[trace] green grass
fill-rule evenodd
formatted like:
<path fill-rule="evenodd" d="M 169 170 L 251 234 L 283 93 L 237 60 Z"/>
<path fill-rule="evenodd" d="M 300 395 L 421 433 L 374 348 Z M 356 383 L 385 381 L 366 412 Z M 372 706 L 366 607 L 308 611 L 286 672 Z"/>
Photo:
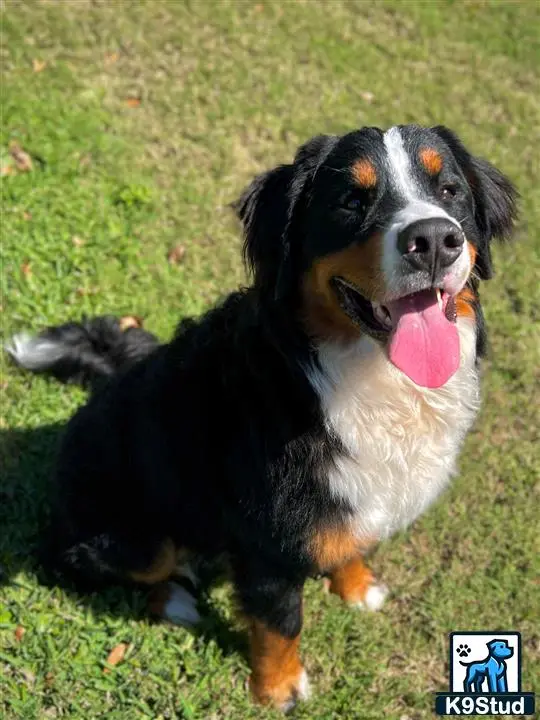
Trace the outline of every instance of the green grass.
<path fill-rule="evenodd" d="M 459 476 L 445 498 L 409 531 L 380 546 L 372 564 L 394 592 L 381 615 L 356 614 L 324 595 L 316 582 L 307 584 L 303 652 L 314 686 L 314 699 L 295 712 L 295 717 L 412 720 L 432 717 L 433 691 L 446 689 L 447 632 L 462 629 L 507 628 L 522 631 L 524 646 L 523 688 L 540 690 L 538 560 L 539 453 L 538 448 L 538 261 L 540 225 L 539 5 L 534 2 L 451 1 L 440 3 L 331 1 L 263 2 L 105 2 L 44 0 L 40 2 L 7 2 L 3 9 L 1 166 L 9 165 L 9 146 L 14 140 L 33 157 L 33 172 L 5 175 L 2 187 L 2 244 L 3 290 L 0 315 L 3 334 L 100 312 L 135 313 L 165 339 L 180 317 L 200 312 L 243 280 L 238 229 L 228 206 L 254 173 L 290 158 L 299 143 L 320 132 L 339 132 L 365 124 L 385 126 L 399 122 L 444 123 L 456 130 L 476 153 L 485 155 L 514 179 L 521 193 L 521 218 L 514 242 L 495 251 L 498 275 L 482 292 L 491 334 L 491 356 L 485 365 L 483 414 L 466 443 Z M 251 706 L 244 691 L 248 672 L 227 585 L 207 597 L 209 617 L 201 634 L 152 623 L 145 617 L 143 596 L 114 590 L 88 600 L 39 585 L 33 552 L 56 442 L 63 423 L 85 396 L 5 366 L 1 381 L 0 563 L 10 581 L 0 591 L 0 718 L 271 718 L 275 713 Z M 102 672 L 108 652 L 119 642 L 130 643 L 126 659 L 109 673 Z M 168 252 L 180 243 L 186 250 L 181 264 L 168 263 Z M 33 61 L 47 64 L 36 73 Z M 17 641 L 16 627 L 26 629 Z"/>

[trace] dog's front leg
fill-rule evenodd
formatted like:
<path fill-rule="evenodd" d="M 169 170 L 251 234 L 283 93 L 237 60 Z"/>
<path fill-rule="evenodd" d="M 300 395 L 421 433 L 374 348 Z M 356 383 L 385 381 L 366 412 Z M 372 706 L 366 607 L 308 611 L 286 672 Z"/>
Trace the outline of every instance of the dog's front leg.
<path fill-rule="evenodd" d="M 237 587 L 243 611 L 247 619 L 250 641 L 250 657 L 251 671 L 250 686 L 253 697 L 257 702 L 274 706 L 284 711 L 291 709 L 298 700 L 306 699 L 309 695 L 309 683 L 298 654 L 302 621 L 302 601 L 303 581 L 295 581 L 276 576 L 276 572 L 255 571 L 251 570 L 247 574 L 237 575 Z"/>
<path fill-rule="evenodd" d="M 383 606 L 388 590 L 385 585 L 378 583 L 370 569 L 365 564 L 362 556 L 358 555 L 330 572 L 326 588 L 332 593 L 337 595 L 349 605 L 370 610 L 378 610 Z"/>

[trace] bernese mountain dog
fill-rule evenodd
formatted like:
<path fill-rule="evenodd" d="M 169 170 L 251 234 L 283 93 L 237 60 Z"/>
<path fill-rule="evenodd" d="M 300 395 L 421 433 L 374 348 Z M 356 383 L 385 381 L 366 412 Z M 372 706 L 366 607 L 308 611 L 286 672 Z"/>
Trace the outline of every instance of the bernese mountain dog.
<path fill-rule="evenodd" d="M 299 657 L 303 585 L 309 576 L 324 576 L 329 589 L 355 608 L 380 609 L 387 591 L 363 562 L 372 545 L 413 522 L 443 491 L 455 471 L 457 455 L 479 408 L 479 362 L 486 348 L 486 332 L 479 296 L 479 282 L 492 277 L 491 240 L 508 235 L 515 219 L 516 193 L 510 181 L 488 162 L 472 155 L 449 128 L 407 125 L 388 128 L 365 127 L 341 136 L 316 136 L 299 149 L 294 160 L 257 177 L 235 205 L 245 236 L 244 255 L 253 272 L 253 284 L 232 294 L 198 320 L 182 320 L 169 344 L 161 344 L 143 329 L 108 316 L 48 329 L 36 336 L 17 335 L 8 350 L 19 366 L 92 387 L 91 397 L 68 423 L 57 463 L 48 557 L 55 567 L 88 588 L 103 582 L 129 581 L 154 586 L 152 604 L 169 620 L 190 625 L 199 619 L 194 595 L 170 579 L 178 572 L 198 583 L 194 570 L 199 560 L 226 557 L 250 639 L 251 691 L 256 700 L 285 710 L 309 694 L 308 678 Z"/>

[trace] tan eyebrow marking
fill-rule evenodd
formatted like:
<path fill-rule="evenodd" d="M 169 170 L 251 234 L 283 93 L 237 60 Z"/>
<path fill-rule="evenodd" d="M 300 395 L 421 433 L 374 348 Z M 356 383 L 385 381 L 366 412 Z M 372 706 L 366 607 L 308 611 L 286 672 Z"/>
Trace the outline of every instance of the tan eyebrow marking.
<path fill-rule="evenodd" d="M 419 154 L 421 163 L 430 175 L 435 175 L 439 174 L 442 168 L 443 162 L 441 155 L 435 149 L 428 147 L 420 150 Z"/>
<path fill-rule="evenodd" d="M 377 183 L 377 174 L 374 165 L 368 159 L 362 159 L 355 162 L 352 167 L 352 175 L 356 182 L 363 188 L 374 188 Z"/>

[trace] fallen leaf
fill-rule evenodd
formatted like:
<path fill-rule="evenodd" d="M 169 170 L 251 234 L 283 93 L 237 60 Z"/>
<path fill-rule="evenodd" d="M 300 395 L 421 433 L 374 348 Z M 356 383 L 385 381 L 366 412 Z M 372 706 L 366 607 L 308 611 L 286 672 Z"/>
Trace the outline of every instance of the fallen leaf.
<path fill-rule="evenodd" d="M 18 170 L 24 172 L 32 170 L 33 166 L 32 160 L 29 154 L 23 150 L 17 142 L 13 142 L 10 144 L 9 151 L 11 156 L 14 160 Z"/>
<path fill-rule="evenodd" d="M 133 108 L 140 106 L 141 102 L 140 98 L 132 97 L 128 97 L 125 101 L 128 107 Z"/>
<path fill-rule="evenodd" d="M 119 54 L 117 52 L 113 52 L 105 55 L 105 65 L 109 65 L 113 64 L 117 62 L 119 58 Z"/>
<path fill-rule="evenodd" d="M 38 73 L 44 70 L 47 64 L 47 62 L 36 59 L 33 59 L 32 63 L 34 72 Z"/>
<path fill-rule="evenodd" d="M 23 211 L 23 218 L 24 220 L 29 221 L 32 219 L 32 215 L 31 213 L 27 211 Z"/>
<path fill-rule="evenodd" d="M 14 174 L 15 170 L 14 166 L 10 164 L 6 164 L 1 167 L 0 172 L 0 176 L 4 177 L 7 176 Z"/>
<path fill-rule="evenodd" d="M 119 322 L 121 331 L 124 331 L 130 328 L 142 328 L 143 324 L 142 318 L 132 315 L 131 315 L 121 317 Z"/>
<path fill-rule="evenodd" d="M 14 634 L 15 635 L 15 639 L 19 642 L 21 641 L 25 633 L 25 628 L 21 626 L 17 626 L 17 627 Z"/>
<path fill-rule="evenodd" d="M 80 247 L 84 245 L 86 241 L 82 238 L 78 236 L 74 235 L 71 239 L 74 246 L 76 247 Z"/>
<path fill-rule="evenodd" d="M 26 278 L 30 278 L 32 275 L 32 271 L 30 262 L 26 261 L 28 262 L 24 262 L 21 266 L 21 270 L 23 274 Z"/>
<path fill-rule="evenodd" d="M 370 103 L 374 100 L 374 94 L 368 91 L 359 92 L 361 97 L 365 102 Z"/>
<path fill-rule="evenodd" d="M 167 257 L 169 264 L 179 264 L 183 261 L 185 254 L 186 250 L 185 246 L 181 245 L 177 245 L 169 251 Z"/>
<path fill-rule="evenodd" d="M 106 660 L 106 663 L 111 666 L 115 666 L 121 662 L 124 658 L 128 645 L 125 643 L 120 643 L 114 647 L 109 654 Z M 103 670 L 104 673 L 109 673 L 111 668 L 105 667 Z"/>

